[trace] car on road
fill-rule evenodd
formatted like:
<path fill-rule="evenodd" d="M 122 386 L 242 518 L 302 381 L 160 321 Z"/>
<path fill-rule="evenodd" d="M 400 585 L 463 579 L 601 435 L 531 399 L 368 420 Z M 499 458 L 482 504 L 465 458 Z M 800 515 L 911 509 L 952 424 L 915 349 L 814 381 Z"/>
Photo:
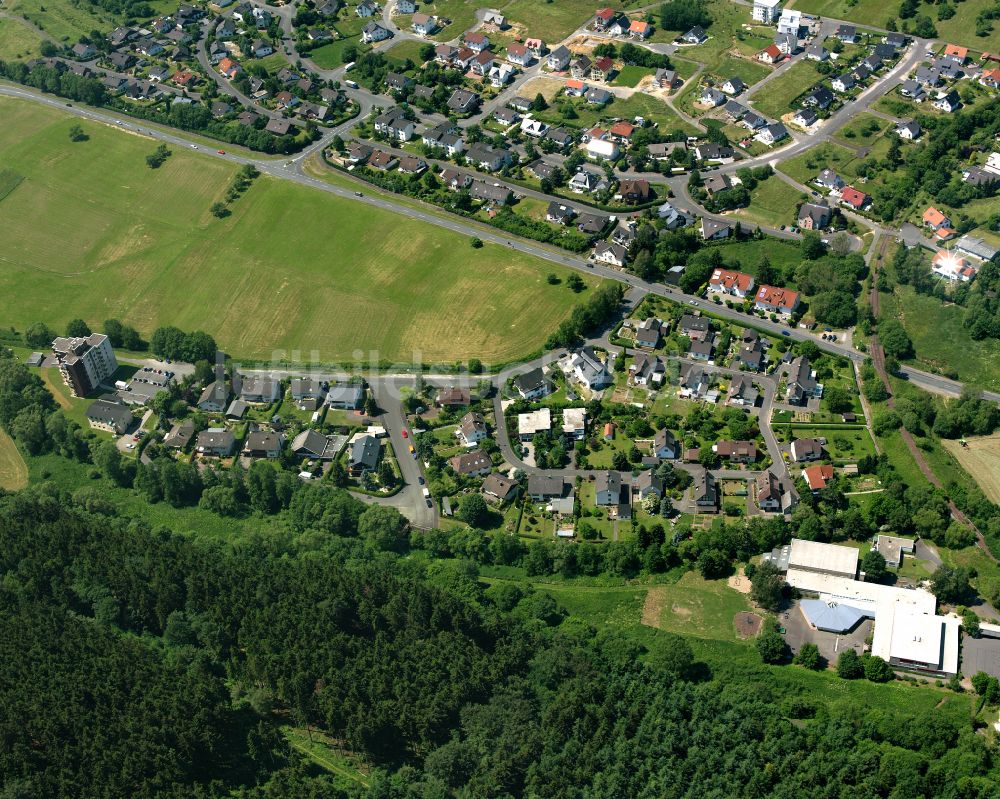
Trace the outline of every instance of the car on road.
<path fill-rule="evenodd" d="M 189 146 L 193 149 L 198 149 L 198 145 L 194 144 L 192 144 Z"/>
<path fill-rule="evenodd" d="M 693 300 L 689 300 L 689 304 L 693 306 L 697 305 L 698 304 L 697 301 L 692 299 Z"/>
<path fill-rule="evenodd" d="M 786 330 L 782 330 L 781 333 L 784 336 L 790 336 L 790 332 Z"/>
<path fill-rule="evenodd" d="M 217 153 L 221 155 L 225 155 L 227 153 L 223 150 L 217 150 Z"/>
<path fill-rule="evenodd" d="M 363 196 L 363 193 L 359 191 L 357 191 L 353 193 L 356 195 L 354 196 L 361 197 Z"/>
<path fill-rule="evenodd" d="M 421 486 L 425 484 L 425 479 L 422 475 L 418 475 L 418 482 Z"/>
<path fill-rule="evenodd" d="M 409 448 L 408 447 L 410 453 L 415 455 L 415 449 L 413 445 L 410 445 Z"/>

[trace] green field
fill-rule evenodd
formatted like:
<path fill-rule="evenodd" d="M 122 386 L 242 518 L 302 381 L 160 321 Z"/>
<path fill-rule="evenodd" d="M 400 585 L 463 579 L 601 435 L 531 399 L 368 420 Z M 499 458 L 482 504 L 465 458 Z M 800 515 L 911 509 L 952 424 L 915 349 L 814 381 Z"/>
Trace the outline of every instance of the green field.
<path fill-rule="evenodd" d="M 81 35 L 88 35 L 94 30 L 107 31 L 121 24 L 124 18 L 104 11 L 96 4 L 75 2 L 71 0 L 13 0 L 3 5 L 3 9 L 11 15 L 24 17 L 59 42 L 76 43 Z M 166 0 L 152 0 L 150 4 L 154 11 L 154 15 L 176 10 L 176 3 Z"/>
<path fill-rule="evenodd" d="M 647 76 L 655 74 L 655 69 L 633 65 L 627 65 L 622 68 L 611 82 L 611 85 L 629 87 L 635 87 L 641 80 Z"/>
<path fill-rule="evenodd" d="M 412 60 L 414 64 L 418 65 L 422 63 L 419 52 L 424 43 L 419 41 L 409 40 L 397 43 L 384 52 L 387 57 L 394 60 L 400 64 L 404 63 L 408 59 Z"/>
<path fill-rule="evenodd" d="M 694 572 L 685 572 L 675 584 L 652 587 L 646 601 L 643 614 L 645 622 L 664 630 L 689 636 L 726 641 L 739 641 L 734 624 L 734 617 L 738 612 L 751 610 L 747 597 L 729 586 L 725 580 L 706 580 Z"/>
<path fill-rule="evenodd" d="M 753 273 L 763 257 L 767 257 L 771 264 L 779 268 L 796 267 L 802 259 L 800 246 L 796 242 L 774 239 L 748 240 L 724 244 L 719 247 L 722 256 L 727 265 L 738 263 L 743 270 Z"/>
<path fill-rule="evenodd" d="M 656 123 L 662 133 L 681 130 L 688 134 L 693 134 L 697 131 L 681 119 L 663 100 L 637 91 L 628 98 L 617 98 L 607 106 L 601 107 L 590 104 L 583 100 L 573 100 L 573 106 L 578 116 L 574 119 L 566 119 L 562 117 L 557 106 L 553 105 L 545 111 L 536 113 L 536 117 L 550 124 L 562 125 L 579 129 L 588 129 L 603 120 L 614 118 L 630 120 L 637 116 L 642 116 L 648 121 Z M 555 82 L 547 79 L 538 79 L 525 85 L 526 95 L 531 96 L 540 91 L 548 97 L 554 94 L 556 89 Z"/>
<path fill-rule="evenodd" d="M 824 142 L 790 159 L 780 161 L 777 168 L 788 176 L 805 185 L 811 185 L 812 180 L 825 168 L 831 168 L 846 180 L 856 177 L 856 167 L 860 160 L 853 151 L 839 145 L 828 142 Z"/>
<path fill-rule="evenodd" d="M 816 426 L 812 427 L 796 425 L 789 427 L 776 426 L 775 430 L 779 441 L 786 442 L 800 438 L 825 438 L 828 442 L 825 448 L 831 461 L 835 463 L 855 463 L 862 457 L 875 454 L 873 441 L 867 429 L 863 427 L 855 429 L 839 429 Z"/>
<path fill-rule="evenodd" d="M 881 294 L 882 313 L 891 318 L 898 318 L 903 324 L 912 341 L 916 355 L 913 365 L 934 370 L 955 370 L 960 380 L 994 391 L 1000 389 L 1000 342 L 995 339 L 972 340 L 963 324 L 964 309 L 930 296 L 917 294 L 910 286 L 897 286 L 893 295 Z"/>
<path fill-rule="evenodd" d="M 850 122 L 842 127 L 834 135 L 833 137 L 850 146 L 869 146 L 880 137 L 883 132 L 893 123 L 868 113 L 863 113 L 852 117 Z"/>
<path fill-rule="evenodd" d="M 737 209 L 734 213 L 741 221 L 761 224 L 766 226 L 777 227 L 784 224 L 790 226 L 796 223 L 797 204 L 801 201 L 802 193 L 778 177 L 773 176 L 757 184 L 750 194 L 751 202 L 748 207 Z"/>
<path fill-rule="evenodd" d="M 0 159 L 27 177 L 0 205 L 0 227 L 5 230 L 4 266 L 0 280 L 0 318 L 21 328 L 41 319 L 58 329 L 78 315 L 95 324 L 108 317 L 121 317 L 147 334 L 161 323 L 208 330 L 231 354 L 262 359 L 279 350 L 317 351 L 320 360 L 337 361 L 363 348 L 375 358 L 392 360 L 480 358 L 489 361 L 511 360 L 537 350 L 546 336 L 581 298 L 562 285 L 548 286 L 545 275 L 560 268 L 492 244 L 475 251 L 465 236 L 286 182 L 262 177 L 232 208 L 233 216 L 217 221 L 208 208 L 222 196 L 234 172 L 232 165 L 180 150 L 158 170 L 149 170 L 144 159 L 155 147 L 151 140 L 85 122 L 90 141 L 72 144 L 67 133 L 75 119 L 28 103 L 4 99 L 0 104 L 6 123 L 0 130 Z"/>
<path fill-rule="evenodd" d="M 0 60 L 26 60 L 40 56 L 42 37 L 32 28 L 21 20 L 10 18 L 0 18 Z"/>
<path fill-rule="evenodd" d="M 964 0 L 957 7 L 957 12 L 951 20 L 939 21 L 936 15 L 924 9 L 917 13 L 927 13 L 932 19 L 941 41 L 950 41 L 980 50 L 995 52 L 1000 48 L 1000 27 L 995 20 L 992 32 L 986 37 L 975 36 L 975 20 L 981 11 L 993 6 L 992 0 Z M 900 5 L 876 0 L 795 0 L 794 7 L 800 11 L 884 28 L 889 19 L 896 17 Z"/>
<path fill-rule="evenodd" d="M 766 84 L 761 90 L 752 96 L 752 105 L 760 113 L 773 118 L 778 118 L 793 110 L 792 101 L 812 87 L 821 77 L 815 66 L 815 62 L 805 59 L 801 59 L 786 69 L 782 74 Z"/>

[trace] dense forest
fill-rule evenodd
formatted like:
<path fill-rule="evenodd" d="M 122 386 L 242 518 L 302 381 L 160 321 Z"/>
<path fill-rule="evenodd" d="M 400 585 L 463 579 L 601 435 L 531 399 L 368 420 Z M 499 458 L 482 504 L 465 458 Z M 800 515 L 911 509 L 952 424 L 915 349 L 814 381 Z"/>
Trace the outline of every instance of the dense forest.
<path fill-rule="evenodd" d="M 993 797 L 1000 788 L 985 739 L 945 716 L 823 703 L 784 695 L 772 686 L 764 666 L 711 675 L 682 639 L 671 637 L 652 652 L 620 633 L 595 631 L 563 615 L 549 597 L 510 583 L 484 587 L 467 561 L 435 562 L 380 552 L 363 538 L 316 534 L 295 545 L 279 534 L 230 546 L 179 536 L 136 519 L 88 511 L 51 483 L 0 498 L 0 704 L 0 795 L 14 797 L 183 796 L 344 797 L 349 794 L 298 760 L 275 728 L 282 719 L 321 727 L 373 764 L 372 786 L 350 792 L 375 797 L 608 797 Z"/>

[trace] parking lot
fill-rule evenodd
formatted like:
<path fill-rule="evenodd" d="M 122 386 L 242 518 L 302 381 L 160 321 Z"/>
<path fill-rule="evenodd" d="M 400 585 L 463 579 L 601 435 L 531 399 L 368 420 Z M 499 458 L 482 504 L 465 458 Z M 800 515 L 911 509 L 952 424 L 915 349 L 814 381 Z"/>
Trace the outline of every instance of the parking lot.
<path fill-rule="evenodd" d="M 963 675 L 970 677 L 980 671 L 1000 678 L 1000 639 L 990 638 L 980 638 L 976 639 L 962 634 L 962 652 L 960 669 Z"/>

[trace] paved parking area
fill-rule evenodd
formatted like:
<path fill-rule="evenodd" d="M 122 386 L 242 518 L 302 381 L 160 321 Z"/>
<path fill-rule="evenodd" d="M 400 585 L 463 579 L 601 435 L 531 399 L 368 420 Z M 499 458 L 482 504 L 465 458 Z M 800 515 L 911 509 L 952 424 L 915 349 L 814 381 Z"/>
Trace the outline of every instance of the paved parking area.
<path fill-rule="evenodd" d="M 786 630 L 785 639 L 793 653 L 797 653 L 804 643 L 815 643 L 821 654 L 831 665 L 835 665 L 838 655 L 846 648 L 853 648 L 860 654 L 863 650 L 865 642 L 872 632 L 873 620 L 865 619 L 852 632 L 845 634 L 836 634 L 812 629 L 796 602 L 779 616 L 779 622 Z"/>
<path fill-rule="evenodd" d="M 963 634 L 962 639 L 962 652 L 960 669 L 963 675 L 970 677 L 980 671 L 1000 678 L 1000 639 L 988 638 L 975 639 Z"/>

